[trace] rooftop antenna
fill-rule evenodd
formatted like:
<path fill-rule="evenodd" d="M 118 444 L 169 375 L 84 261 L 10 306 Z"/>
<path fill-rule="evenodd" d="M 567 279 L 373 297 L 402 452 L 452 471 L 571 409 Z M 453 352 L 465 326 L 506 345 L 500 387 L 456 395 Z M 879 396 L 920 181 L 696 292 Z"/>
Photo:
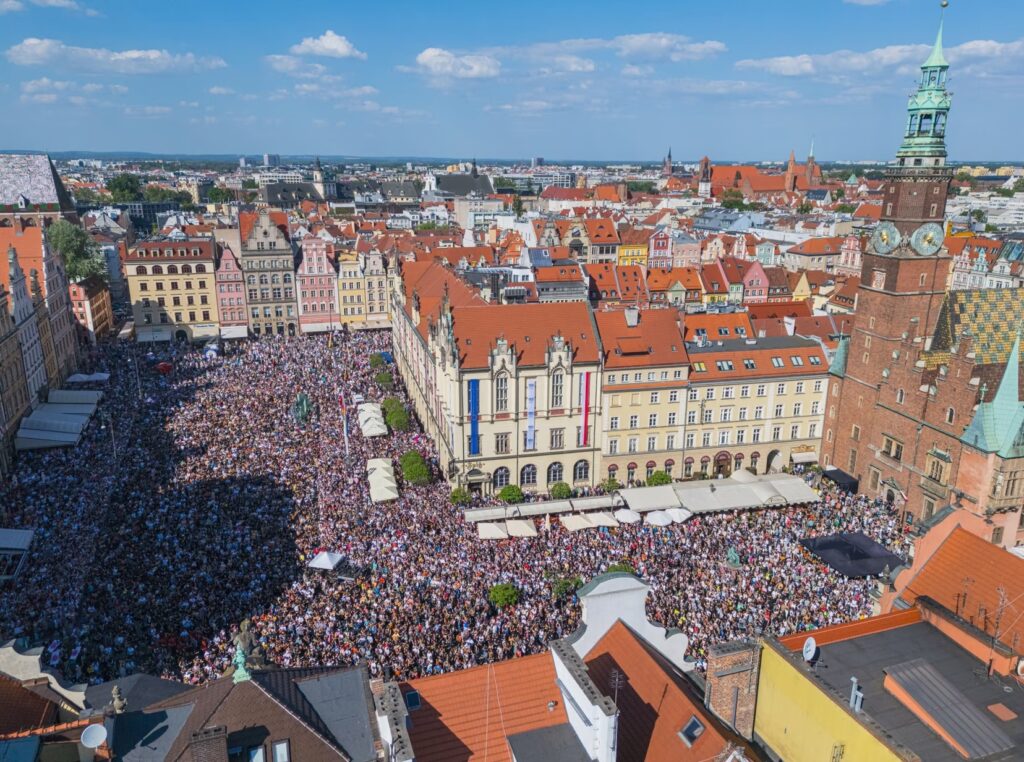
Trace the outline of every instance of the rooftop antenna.
<path fill-rule="evenodd" d="M 614 691 L 614 702 L 617 708 L 617 700 L 619 689 L 625 685 L 625 677 L 618 668 L 613 668 L 611 671 L 611 685 Z"/>

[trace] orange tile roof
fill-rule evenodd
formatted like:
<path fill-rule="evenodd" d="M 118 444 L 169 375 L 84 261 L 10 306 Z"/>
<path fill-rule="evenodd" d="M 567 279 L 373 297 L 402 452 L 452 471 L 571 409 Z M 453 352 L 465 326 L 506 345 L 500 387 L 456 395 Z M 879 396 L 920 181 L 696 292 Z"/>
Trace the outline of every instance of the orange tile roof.
<path fill-rule="evenodd" d="M 811 339 L 801 341 L 802 346 L 786 347 L 775 347 L 752 344 L 738 349 L 734 338 L 733 347 L 698 350 L 688 347 L 691 364 L 690 383 L 725 380 L 759 379 L 780 377 L 821 375 L 828 371 L 828 361 L 820 345 Z M 718 370 L 718 361 L 732 362 L 732 370 Z M 748 369 L 743 362 L 748 359 L 754 361 L 754 367 Z M 781 358 L 782 363 L 777 367 L 773 362 L 773 358 Z M 800 358 L 800 365 L 794 365 L 792 358 Z M 817 357 L 816 364 L 811 364 L 810 357 Z M 709 334 L 709 339 L 714 341 L 715 337 Z"/>
<path fill-rule="evenodd" d="M 811 317 L 812 313 L 810 305 L 805 301 L 788 301 L 783 302 L 752 304 L 747 307 L 749 315 L 752 320 L 757 320 L 786 317 Z"/>
<path fill-rule="evenodd" d="M 583 280 L 583 274 L 579 265 L 575 264 L 544 266 L 534 268 L 534 277 L 537 282 L 579 282 Z"/>
<path fill-rule="evenodd" d="M 647 276 L 647 283 L 649 291 L 664 291 L 670 289 L 675 283 L 679 283 L 686 291 L 702 291 L 703 288 L 698 270 L 693 267 L 681 267 L 679 268 L 655 268 L 648 271 Z"/>
<path fill-rule="evenodd" d="M 821 646 L 858 638 L 921 622 L 921 612 L 917 607 L 830 626 L 811 631 L 804 631 L 781 637 L 778 641 L 792 652 L 800 651 L 809 634 L 814 636 L 817 645 Z"/>
<path fill-rule="evenodd" d="M 921 596 L 927 596 L 946 608 L 973 622 L 975 626 L 991 634 L 995 634 L 994 618 L 999 606 L 999 591 L 1003 590 L 1009 603 L 1002 618 L 999 640 L 1012 647 L 1016 654 L 1024 651 L 1024 559 L 1017 556 L 958 526 L 934 553 L 921 570 L 908 584 L 900 596 L 911 602 Z M 966 605 L 959 602 L 966 590 Z"/>
<path fill-rule="evenodd" d="M 857 208 L 853 215 L 854 219 L 863 219 L 876 221 L 880 220 L 881 216 L 882 208 L 881 204 L 867 203 L 861 203 Z"/>
<path fill-rule="evenodd" d="M 810 256 L 835 255 L 840 254 L 844 238 L 836 236 L 810 238 L 788 249 L 788 253 Z"/>
<path fill-rule="evenodd" d="M 731 742 L 713 719 L 694 690 L 681 678 L 672 673 L 662 658 L 647 648 L 620 619 L 608 631 L 594 646 L 584 659 L 591 678 L 604 695 L 613 696 L 616 692 L 612 685 L 613 673 L 626 677 L 617 694 L 619 714 L 617 762 L 702 762 L 713 759 L 727 749 Z M 678 733 L 696 715 L 706 729 L 691 746 L 687 746 Z"/>
<path fill-rule="evenodd" d="M 592 244 L 608 244 L 619 243 L 619 237 L 618 232 L 615 226 L 610 220 L 602 218 L 595 219 L 585 219 L 583 222 L 588 237 Z"/>
<path fill-rule="evenodd" d="M 741 338 L 751 338 L 755 336 L 749 314 L 744 312 L 733 313 L 699 313 L 687 315 L 683 318 L 683 328 L 686 342 L 695 342 L 698 330 L 703 329 L 710 341 Z M 719 334 L 719 328 L 724 328 L 729 332 L 725 337 Z"/>
<path fill-rule="evenodd" d="M 678 311 L 665 309 L 645 309 L 639 311 L 639 320 L 636 326 L 627 326 L 625 310 L 617 310 L 596 312 L 595 316 L 601 337 L 606 368 L 611 369 L 684 364 L 688 361 L 678 321 Z"/>
<path fill-rule="evenodd" d="M 411 713 L 409 733 L 418 762 L 483 762 L 513 762 L 507 741 L 508 736 L 561 724 L 568 721 L 561 694 L 557 686 L 553 659 L 549 652 L 410 681 L 401 684 L 402 691 L 416 690 L 420 694 L 421 708 Z M 554 701 L 555 709 L 549 712 L 548 703 Z"/>
<path fill-rule="evenodd" d="M 240 238 L 243 242 L 247 240 L 252 229 L 259 218 L 259 213 L 253 212 L 241 212 L 239 215 L 239 222 Z M 271 221 L 288 236 L 290 236 L 288 218 L 287 213 L 282 211 L 270 211 L 269 214 Z"/>

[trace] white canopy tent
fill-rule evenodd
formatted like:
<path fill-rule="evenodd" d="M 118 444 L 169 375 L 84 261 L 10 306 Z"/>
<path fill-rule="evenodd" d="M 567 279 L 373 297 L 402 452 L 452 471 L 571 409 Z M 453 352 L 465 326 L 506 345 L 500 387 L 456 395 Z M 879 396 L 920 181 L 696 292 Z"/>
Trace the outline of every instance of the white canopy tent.
<path fill-rule="evenodd" d="M 343 560 L 343 556 L 339 553 L 328 551 L 321 551 L 306 565 L 310 568 L 332 570 Z"/>
<path fill-rule="evenodd" d="M 509 536 L 514 537 L 536 537 L 538 534 L 535 523 L 532 519 L 510 519 L 506 521 L 506 529 Z"/>
<path fill-rule="evenodd" d="M 96 372 L 98 373 L 86 374 L 75 373 L 67 378 L 67 383 L 74 383 L 107 382 L 110 377 L 110 373 L 106 373 Z"/>
<path fill-rule="evenodd" d="M 641 515 L 632 510 L 626 508 L 615 511 L 614 518 L 621 523 L 630 524 L 641 521 Z"/>
<path fill-rule="evenodd" d="M 692 517 L 692 513 L 686 509 L 678 508 L 670 508 L 665 511 L 674 523 L 682 523 Z"/>
<path fill-rule="evenodd" d="M 368 460 L 367 465 L 370 497 L 373 503 L 383 502 L 397 499 L 399 495 L 393 467 L 390 461 L 382 458 Z"/>
<path fill-rule="evenodd" d="M 644 518 L 646 523 L 658 527 L 665 527 L 670 525 L 674 522 L 666 511 L 653 511 L 646 514 Z"/>
<path fill-rule="evenodd" d="M 362 403 L 357 407 L 358 422 L 363 436 L 370 438 L 373 437 L 383 436 L 387 434 L 387 428 L 383 416 L 381 406 L 376 403 Z"/>
<path fill-rule="evenodd" d="M 499 522 L 482 522 L 477 525 L 478 534 L 481 539 L 494 540 L 507 539 L 509 535 L 503 523 Z"/>
<path fill-rule="evenodd" d="M 559 520 L 568 531 L 573 532 L 593 527 L 594 525 L 590 520 L 588 516 L 581 514 L 567 514 L 559 516 Z"/>
<path fill-rule="evenodd" d="M 603 511 L 586 515 L 594 526 L 616 527 L 620 524 L 614 517 L 611 512 Z"/>

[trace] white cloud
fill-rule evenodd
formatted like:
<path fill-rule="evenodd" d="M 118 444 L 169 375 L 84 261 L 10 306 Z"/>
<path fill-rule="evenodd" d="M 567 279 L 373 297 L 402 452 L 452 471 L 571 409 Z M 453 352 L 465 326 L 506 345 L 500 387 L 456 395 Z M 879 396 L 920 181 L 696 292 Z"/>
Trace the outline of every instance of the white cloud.
<path fill-rule="evenodd" d="M 76 106 L 84 106 L 89 103 L 89 99 L 82 96 L 70 96 L 68 99 L 70 103 Z"/>
<path fill-rule="evenodd" d="M 93 16 L 99 15 L 97 11 L 83 6 L 75 0 L 30 0 L 32 4 L 40 7 L 55 8 L 85 13 L 86 15 Z"/>
<path fill-rule="evenodd" d="M 301 94 L 307 94 L 321 91 L 320 90 L 320 85 L 313 83 L 300 83 L 295 86 L 295 91 Z"/>
<path fill-rule="evenodd" d="M 230 95 L 234 94 L 234 90 L 230 88 L 222 86 L 213 86 L 208 89 L 209 94 L 219 96 Z"/>
<path fill-rule="evenodd" d="M 365 97 L 377 94 L 379 92 L 377 88 L 367 85 L 341 90 L 339 94 L 343 97 L 351 97 L 356 98 L 361 97 Z"/>
<path fill-rule="evenodd" d="M 637 34 L 621 35 L 604 42 L 606 46 L 615 50 L 619 56 L 626 58 L 667 59 L 671 61 L 685 61 L 700 60 L 727 51 L 726 45 L 720 41 L 712 40 L 696 42 L 682 35 L 659 32 Z"/>
<path fill-rule="evenodd" d="M 198 108 L 199 106 L 198 101 L 190 101 L 182 100 L 178 102 L 178 106 L 184 108 Z"/>
<path fill-rule="evenodd" d="M 50 80 L 47 76 L 38 79 L 22 82 L 21 87 L 22 92 L 27 93 L 31 93 L 47 91 L 62 91 L 67 90 L 75 86 L 75 82 Z"/>
<path fill-rule="evenodd" d="M 737 68 L 760 70 L 783 76 L 814 76 L 864 74 L 872 74 L 905 66 L 911 72 L 928 56 L 932 46 L 925 44 L 910 45 L 891 45 L 863 52 L 847 50 L 842 50 L 821 54 L 805 54 L 741 60 L 736 63 Z M 1001 64 L 1010 59 L 1024 57 L 1024 38 L 1010 42 L 1000 42 L 989 40 L 975 40 L 945 49 L 946 58 L 953 64 L 976 60 L 983 60 Z"/>
<path fill-rule="evenodd" d="M 489 55 L 479 54 L 457 54 L 445 49 L 432 47 L 424 50 L 416 57 L 418 71 L 438 81 L 442 81 L 453 78 L 460 79 L 490 78 L 498 76 L 501 70 L 501 64 L 499 60 Z"/>
<path fill-rule="evenodd" d="M 20 101 L 28 103 L 39 103 L 48 104 L 55 103 L 58 98 L 58 94 L 53 92 L 38 92 L 36 93 L 25 93 L 20 96 Z"/>
<path fill-rule="evenodd" d="M 165 115 L 170 113 L 172 109 L 166 106 L 129 106 L 124 109 L 124 113 L 129 116 L 137 116 L 152 117 Z"/>
<path fill-rule="evenodd" d="M 129 88 L 123 85 L 114 84 L 109 86 L 110 91 L 116 94 L 124 94 L 128 92 Z"/>
<path fill-rule="evenodd" d="M 651 75 L 655 72 L 652 66 L 628 64 L 622 67 L 621 73 L 623 76 L 632 77 L 646 77 Z"/>
<path fill-rule="evenodd" d="M 560 71 L 576 73 L 584 73 L 594 71 L 596 67 L 594 61 L 589 59 L 573 55 L 563 55 L 554 57 L 552 62 L 553 66 Z"/>
<path fill-rule="evenodd" d="M 133 49 L 116 51 L 100 48 L 90 48 L 70 46 L 59 40 L 40 38 L 28 38 L 6 50 L 6 59 L 17 65 L 61 65 L 82 70 L 113 72 L 128 74 L 144 74 L 174 71 L 194 71 L 226 67 L 224 60 L 217 57 L 199 57 L 192 53 L 173 54 L 165 50 L 149 49 Z"/>
<path fill-rule="evenodd" d="M 653 80 L 649 83 L 656 91 L 690 95 L 736 95 L 750 92 L 756 89 L 763 90 L 763 86 L 752 82 L 741 80 L 706 80 L 686 78 Z"/>
<path fill-rule="evenodd" d="M 327 69 L 323 65 L 315 63 L 309 63 L 295 56 L 277 54 L 265 56 L 264 60 L 277 72 L 299 78 L 318 78 L 328 82 L 339 78 L 327 74 Z"/>
<path fill-rule="evenodd" d="M 0 15 L 11 12 L 16 12 L 24 9 L 23 3 L 18 0 L 0 0 Z"/>
<path fill-rule="evenodd" d="M 321 36 L 304 38 L 301 42 L 291 47 L 289 52 L 296 55 L 312 55 L 339 58 L 356 58 L 364 60 L 368 57 L 364 52 L 360 51 L 344 36 L 338 35 L 332 30 L 327 30 Z"/>
<path fill-rule="evenodd" d="M 516 102 L 503 104 L 496 107 L 497 110 L 507 111 L 517 113 L 539 113 L 554 109 L 555 105 L 548 101 L 540 99 L 526 99 Z"/>

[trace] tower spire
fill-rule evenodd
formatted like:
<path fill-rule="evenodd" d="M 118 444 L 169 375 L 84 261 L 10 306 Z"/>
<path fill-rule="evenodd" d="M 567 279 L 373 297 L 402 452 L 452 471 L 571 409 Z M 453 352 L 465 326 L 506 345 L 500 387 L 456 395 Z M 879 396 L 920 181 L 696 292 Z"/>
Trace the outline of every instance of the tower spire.
<path fill-rule="evenodd" d="M 943 49 L 943 37 L 944 17 L 945 9 L 949 3 L 944 3 L 942 7 L 942 12 L 940 18 L 940 22 L 935 42 L 930 55 L 923 65 L 923 67 L 947 67 L 948 63 L 944 56 Z"/>

